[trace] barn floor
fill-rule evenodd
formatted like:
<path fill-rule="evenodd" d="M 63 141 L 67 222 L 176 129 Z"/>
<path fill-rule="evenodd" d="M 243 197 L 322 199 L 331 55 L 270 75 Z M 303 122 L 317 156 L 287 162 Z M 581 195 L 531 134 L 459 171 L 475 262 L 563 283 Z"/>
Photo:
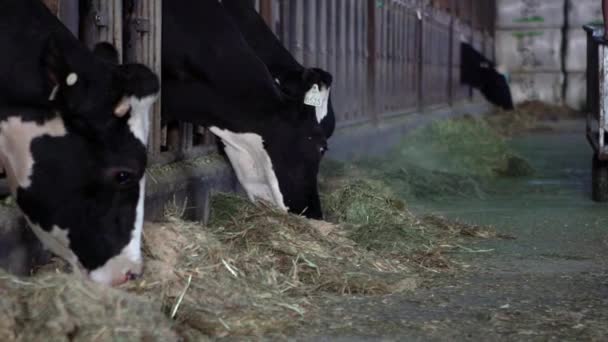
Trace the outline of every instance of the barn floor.
<path fill-rule="evenodd" d="M 512 139 L 512 146 L 532 162 L 537 171 L 534 176 L 522 179 L 501 180 L 492 185 L 496 190 L 483 199 L 447 199 L 440 202 L 416 203 L 417 210 L 436 212 L 471 223 L 493 225 L 500 232 L 516 236 L 516 240 L 488 240 L 453 256 L 468 266 L 466 271 L 447 276 L 439 275 L 433 278 L 425 288 L 412 293 L 373 298 L 336 298 L 325 301 L 318 320 L 310 322 L 294 335 L 315 340 L 409 340 L 591 340 L 607 340 L 608 331 L 608 205 L 590 201 L 590 180 L 591 152 L 584 137 L 584 123 L 577 121 L 559 125 L 553 132 L 533 133 Z"/>

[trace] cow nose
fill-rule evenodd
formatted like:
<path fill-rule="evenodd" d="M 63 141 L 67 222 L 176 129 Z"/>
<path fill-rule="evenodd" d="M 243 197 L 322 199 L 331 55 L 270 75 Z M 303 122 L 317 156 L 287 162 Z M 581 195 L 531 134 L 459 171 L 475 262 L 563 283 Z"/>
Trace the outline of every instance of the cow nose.
<path fill-rule="evenodd" d="M 119 286 L 133 280 L 137 279 L 139 276 L 139 274 L 129 271 L 122 276 L 112 281 L 111 286 Z"/>
<path fill-rule="evenodd" d="M 126 277 L 127 281 L 131 281 L 137 279 L 139 276 L 139 274 L 129 271 L 126 273 Z"/>

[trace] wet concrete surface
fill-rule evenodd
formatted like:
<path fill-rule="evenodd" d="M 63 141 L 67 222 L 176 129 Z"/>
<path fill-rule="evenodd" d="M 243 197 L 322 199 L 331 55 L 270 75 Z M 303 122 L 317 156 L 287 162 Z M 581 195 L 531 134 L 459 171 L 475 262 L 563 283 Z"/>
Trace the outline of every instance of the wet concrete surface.
<path fill-rule="evenodd" d="M 436 203 L 420 203 L 415 207 L 419 211 L 434 212 L 467 222 L 494 226 L 498 232 L 515 236 L 516 240 L 487 240 L 468 247 L 481 253 L 459 252 L 451 256 L 463 266 L 463 271 L 431 277 L 425 286 L 409 294 L 329 300 L 321 307 L 321 318 L 295 334 L 306 340 L 345 341 L 372 340 L 429 341 L 608 341 L 608 205 L 590 201 L 591 151 L 585 139 L 583 122 L 572 122 L 561 126 L 557 131 L 530 134 L 513 139 L 511 145 L 530 161 L 537 171 L 533 177 L 496 181 L 491 192 L 482 199 L 457 199 Z"/>

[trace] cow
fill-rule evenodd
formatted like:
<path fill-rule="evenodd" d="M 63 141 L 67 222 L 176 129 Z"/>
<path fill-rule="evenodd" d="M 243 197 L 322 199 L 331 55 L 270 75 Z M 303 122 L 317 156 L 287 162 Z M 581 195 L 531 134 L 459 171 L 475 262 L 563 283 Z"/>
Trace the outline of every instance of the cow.
<path fill-rule="evenodd" d="M 281 209 L 312 218 L 323 218 L 317 184 L 317 177 L 320 161 L 327 148 L 327 137 L 316 117 L 315 107 L 304 104 L 305 93 L 287 95 L 276 82 L 264 63 L 243 37 L 238 27 L 219 1 L 190 1 L 181 2 L 163 1 L 163 12 L 162 63 L 163 69 L 162 110 L 164 116 L 209 127 L 210 131 L 221 139 L 226 153 L 242 186 L 251 200 L 261 199 L 271 202 Z"/>
<path fill-rule="evenodd" d="M 469 44 L 461 42 L 461 83 L 466 84 L 472 87 L 479 89 L 486 99 L 492 103 L 506 110 L 513 110 L 514 107 L 510 90 L 506 76 L 497 69 L 493 61 L 491 61 Z"/>
<path fill-rule="evenodd" d="M 242 0 L 223 0 L 222 4 L 226 10 L 232 17 L 246 41 L 268 68 L 270 72 L 285 93 L 295 96 L 304 93 L 306 103 L 315 107 L 317 118 L 323 129 L 327 140 L 331 137 L 335 129 L 335 115 L 330 96 L 330 91 L 333 80 L 332 75 L 326 71 L 319 68 L 306 68 L 295 59 L 266 24 L 264 20 L 255 9 L 252 1 Z M 319 102 L 315 101 L 318 96 Z"/>
<path fill-rule="evenodd" d="M 47 248 L 68 261 L 74 270 L 99 283 L 115 285 L 139 275 L 142 269 L 141 246 L 147 139 L 149 111 L 159 91 L 158 77 L 146 67 L 137 64 L 117 65 L 88 51 L 39 0 L 5 0 L 0 3 L 0 43 L 3 52 L 0 56 L 0 165 L 5 171 L 10 190 L 31 229 Z"/>

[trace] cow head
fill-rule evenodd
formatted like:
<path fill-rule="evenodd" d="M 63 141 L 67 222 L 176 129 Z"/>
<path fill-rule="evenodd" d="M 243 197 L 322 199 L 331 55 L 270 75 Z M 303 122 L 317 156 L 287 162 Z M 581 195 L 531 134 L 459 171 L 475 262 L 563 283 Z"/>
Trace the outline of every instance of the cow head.
<path fill-rule="evenodd" d="M 56 50 L 42 62 L 53 88 L 49 105 L 43 108 L 4 106 L 0 108 L 0 161 L 6 172 L 11 192 L 34 232 L 48 249 L 68 261 L 76 271 L 81 270 L 94 281 L 106 284 L 118 284 L 140 273 L 142 268 L 140 246 L 143 221 L 144 177 L 149 110 L 159 90 L 158 78 L 148 69 L 139 65 L 118 66 L 99 60 L 90 59 L 90 64 L 73 62 Z"/>
<path fill-rule="evenodd" d="M 267 122 L 265 126 L 250 132 L 237 133 L 233 131 L 216 127 L 211 127 L 211 131 L 221 139 L 224 145 L 224 150 L 234 169 L 238 179 L 251 200 L 261 199 L 272 203 L 282 209 L 311 218 L 319 219 L 323 217 L 318 191 L 317 176 L 321 159 L 327 149 L 327 142 L 323 131 L 317 122 L 308 118 L 300 118 L 296 120 L 287 120 L 275 117 Z"/>
<path fill-rule="evenodd" d="M 335 116 L 331 100 L 330 94 L 333 78 L 331 74 L 319 68 L 302 68 L 304 69 L 290 71 L 281 75 L 277 75 L 275 79 L 279 86 L 283 92 L 297 101 L 301 101 L 308 106 L 314 107 L 316 120 L 321 126 L 326 137 L 328 139 L 332 136 L 335 128 Z"/>

